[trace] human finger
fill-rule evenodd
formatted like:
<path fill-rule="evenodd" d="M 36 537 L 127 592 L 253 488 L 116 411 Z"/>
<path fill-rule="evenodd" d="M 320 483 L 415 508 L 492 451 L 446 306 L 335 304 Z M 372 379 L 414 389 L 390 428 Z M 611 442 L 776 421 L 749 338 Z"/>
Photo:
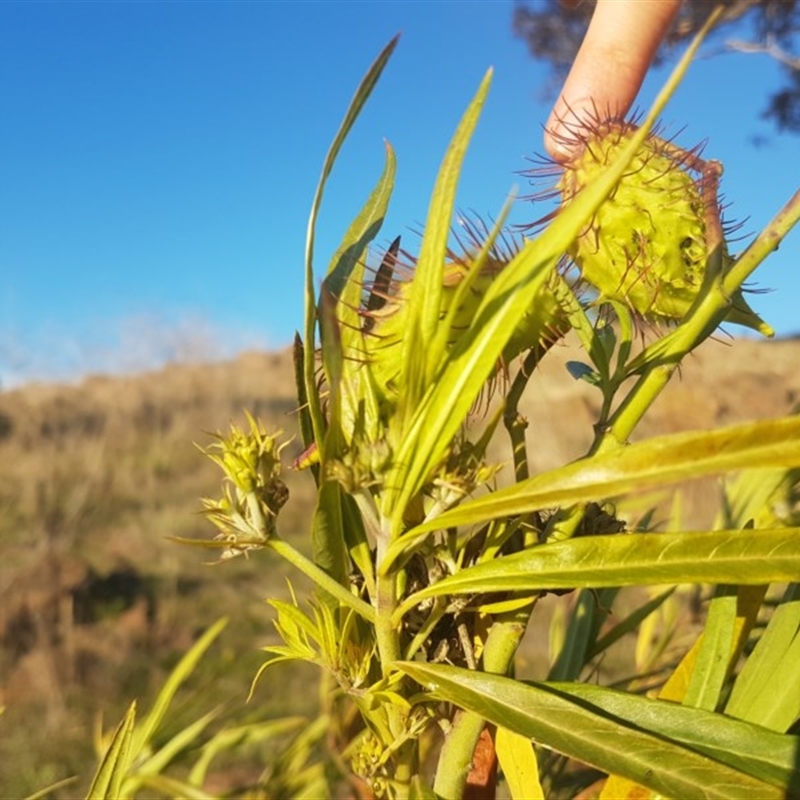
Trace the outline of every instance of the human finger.
<path fill-rule="evenodd" d="M 580 128 L 589 120 L 625 115 L 631 107 L 660 43 L 679 8 L 681 0 L 598 0 L 586 35 L 547 123 L 544 138 L 546 150 L 558 161 L 568 161 L 578 145 Z"/>

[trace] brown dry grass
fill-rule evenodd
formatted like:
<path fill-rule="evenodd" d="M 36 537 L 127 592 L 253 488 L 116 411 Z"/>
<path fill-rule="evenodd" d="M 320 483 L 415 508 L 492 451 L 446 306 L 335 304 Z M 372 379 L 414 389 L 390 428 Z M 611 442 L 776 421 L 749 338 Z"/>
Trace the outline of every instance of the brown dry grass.
<path fill-rule="evenodd" d="M 166 537 L 210 538 L 214 529 L 198 514 L 201 496 L 215 496 L 219 490 L 219 471 L 194 445 L 210 443 L 209 431 L 226 430 L 232 420 L 243 424 L 243 409 L 251 410 L 269 426 L 294 434 L 296 426 L 289 352 L 244 355 L 234 362 L 201 366 L 172 366 L 156 373 L 122 378 L 93 377 L 76 386 L 36 385 L 0 395 L 0 641 L 0 705 L 6 705 L 0 740 L 0 785 L 14 797 L 76 772 L 84 773 L 91 757 L 91 717 L 101 709 L 108 721 L 119 715 L 131 697 L 140 696 L 146 704 L 165 674 L 200 631 L 225 613 L 233 617 L 222 643 L 228 656 L 224 675 L 215 681 L 215 702 L 232 695 L 241 702 L 260 659 L 255 649 L 273 636 L 264 597 L 285 591 L 286 567 L 263 555 L 216 567 L 206 566 L 210 552 L 176 545 Z M 287 475 L 293 499 L 281 521 L 284 536 L 298 536 L 307 524 L 312 488 L 308 475 Z"/>

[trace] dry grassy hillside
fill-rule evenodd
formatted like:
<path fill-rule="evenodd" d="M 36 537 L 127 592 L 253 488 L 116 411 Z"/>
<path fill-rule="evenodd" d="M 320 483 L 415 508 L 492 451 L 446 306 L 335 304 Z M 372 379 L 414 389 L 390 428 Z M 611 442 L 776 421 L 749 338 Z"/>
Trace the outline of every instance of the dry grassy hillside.
<path fill-rule="evenodd" d="M 76 386 L 33 386 L 0 394 L 0 704 L 8 707 L 0 722 L 0 784 L 8 797 L 23 793 L 84 769 L 91 758 L 90 720 L 100 708 L 113 720 L 133 695 L 147 698 L 197 633 L 224 613 L 234 620 L 223 641 L 222 676 L 214 679 L 214 692 L 240 702 L 260 658 L 256 649 L 272 635 L 263 598 L 272 591 L 284 592 L 285 567 L 261 555 L 210 568 L 207 552 L 174 544 L 166 536 L 209 537 L 213 528 L 198 514 L 200 497 L 218 492 L 219 472 L 193 445 L 210 441 L 205 432 L 224 429 L 247 408 L 268 425 L 296 433 L 290 353 L 246 354 L 232 362 L 202 366 L 171 366 L 159 372 L 124 378 L 92 378 Z M 691 359 L 655 405 L 638 435 L 711 427 L 790 412 L 800 396 L 800 341 L 756 342 L 710 341 Z M 563 365 L 580 354 L 566 344 L 554 349 L 529 387 L 524 409 L 529 421 L 529 448 L 537 470 L 579 457 L 591 439 L 598 402 L 596 390 L 569 377 Z M 309 476 L 291 473 L 287 479 L 291 495 L 281 520 L 284 536 L 302 535 L 314 497 Z M 257 700 L 279 714 L 303 697 L 313 703 L 313 692 L 292 692 L 307 678 L 301 669 L 281 673 L 288 689 Z M 694 492 L 693 514 L 714 503 L 707 484 Z"/>
<path fill-rule="evenodd" d="M 268 425 L 294 434 L 295 425 L 291 359 L 289 352 L 244 355 L 232 363 L 170 367 L 155 373 L 123 378 L 93 377 L 76 386 L 36 385 L 0 394 L 0 544 L 0 704 L 8 707 L 0 722 L 0 787 L 15 797 L 84 768 L 91 755 L 91 720 L 102 709 L 107 721 L 118 716 L 132 698 L 149 696 L 201 630 L 226 613 L 233 617 L 223 641 L 229 652 L 225 679 L 216 682 L 217 700 L 233 692 L 241 701 L 259 659 L 254 649 L 272 634 L 264 598 L 273 586 L 284 592 L 283 565 L 253 559 L 210 568 L 211 553 L 171 543 L 167 536 L 210 537 L 214 529 L 199 515 L 200 497 L 219 493 L 219 471 L 194 445 L 210 443 L 209 431 L 226 430 L 233 419 L 243 424 L 243 409 L 249 409 Z M 285 536 L 297 534 L 306 520 L 311 481 L 306 474 L 286 477 L 295 499 L 283 520 Z"/>

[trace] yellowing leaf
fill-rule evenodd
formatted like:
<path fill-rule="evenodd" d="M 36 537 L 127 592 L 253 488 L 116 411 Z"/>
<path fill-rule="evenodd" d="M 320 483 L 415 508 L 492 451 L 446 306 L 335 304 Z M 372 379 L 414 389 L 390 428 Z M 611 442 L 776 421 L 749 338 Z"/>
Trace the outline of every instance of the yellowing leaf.
<path fill-rule="evenodd" d="M 648 789 L 626 778 L 616 775 L 611 775 L 606 781 L 599 796 L 599 800 L 646 800 L 652 797 L 652 792 Z"/>
<path fill-rule="evenodd" d="M 540 783 L 538 771 L 538 764 L 533 745 L 530 739 L 502 727 L 497 727 L 495 745 L 499 763 L 511 794 L 512 800 L 544 800 L 544 793 Z"/>

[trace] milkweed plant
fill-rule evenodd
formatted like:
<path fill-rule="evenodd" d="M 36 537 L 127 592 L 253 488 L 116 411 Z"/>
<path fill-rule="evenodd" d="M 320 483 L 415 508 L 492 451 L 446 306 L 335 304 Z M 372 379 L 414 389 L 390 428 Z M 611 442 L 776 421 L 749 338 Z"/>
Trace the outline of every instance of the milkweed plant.
<path fill-rule="evenodd" d="M 703 37 L 697 37 L 647 115 L 637 120 L 591 118 L 574 127 L 571 162 L 538 168 L 560 201 L 557 210 L 519 233 L 506 229 L 507 206 L 490 226 L 473 217 L 453 233 L 456 188 L 465 153 L 489 91 L 488 72 L 458 126 L 440 167 L 416 255 L 395 240 L 383 253 L 368 252 L 386 215 L 395 176 L 395 154 L 387 144 L 384 169 L 318 284 L 313 267 L 315 226 L 324 188 L 341 147 L 397 44 L 386 46 L 358 88 L 324 164 L 310 219 L 306 254 L 305 327 L 294 348 L 303 454 L 294 463 L 316 482 L 317 498 L 308 546 L 299 550 L 280 537 L 280 511 L 288 496 L 280 475 L 286 437 L 249 418 L 249 427 L 221 435 L 208 452 L 224 471 L 224 494 L 205 503 L 223 558 L 271 549 L 313 581 L 312 596 L 270 600 L 281 644 L 268 646 L 257 681 L 267 681 L 276 662 L 302 660 L 319 666 L 323 690 L 319 721 L 297 731 L 307 762 L 283 796 L 407 798 L 494 797 L 500 783 L 511 798 L 586 797 L 783 797 L 800 795 L 800 530 L 796 525 L 797 469 L 800 465 L 800 419 L 794 416 L 630 442 L 635 428 L 686 357 L 725 322 L 772 336 L 772 330 L 747 303 L 741 287 L 800 217 L 800 193 L 794 195 L 738 257 L 728 251 L 718 194 L 721 165 L 660 135 L 656 122 Z M 550 348 L 569 334 L 578 354 L 568 369 L 593 386 L 600 400 L 592 445 L 582 459 L 533 475 L 527 450 L 537 433 L 517 408 L 525 386 Z M 655 532 L 646 517 L 632 522 L 617 510 L 628 494 L 712 475 L 725 475 L 721 510 L 708 530 L 683 530 L 677 522 Z M 514 658 L 537 605 L 548 593 L 571 594 L 570 613 L 561 620 L 546 681 L 516 679 Z M 676 656 L 647 650 L 678 585 L 712 587 L 702 631 Z M 638 632 L 637 658 L 627 677 L 608 687 L 597 667 L 615 641 Z M 135 741 L 131 713 L 111 743 L 118 748 L 96 780 L 94 796 L 105 796 L 120 768 L 124 741 Z M 609 616 L 622 587 L 642 587 L 640 607 Z M 510 464 L 493 462 L 490 441 L 508 439 Z M 280 796 L 265 785 L 260 796 Z"/>

